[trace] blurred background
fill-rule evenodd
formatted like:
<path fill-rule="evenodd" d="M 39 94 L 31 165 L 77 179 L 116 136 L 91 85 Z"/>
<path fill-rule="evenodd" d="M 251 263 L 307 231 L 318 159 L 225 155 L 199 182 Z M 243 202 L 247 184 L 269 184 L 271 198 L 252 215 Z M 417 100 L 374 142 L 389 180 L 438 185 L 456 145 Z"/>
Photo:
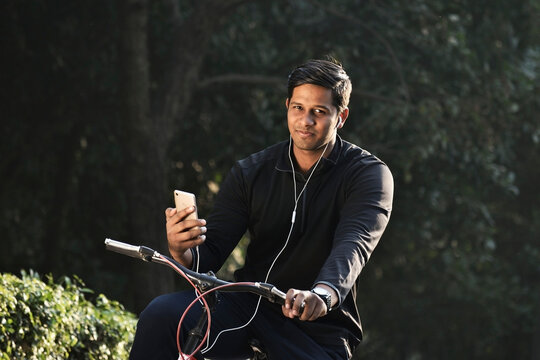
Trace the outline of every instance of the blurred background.
<path fill-rule="evenodd" d="M 394 210 L 389 226 L 361 277 L 358 302 L 366 337 L 355 357 L 365 359 L 540 359 L 540 77 L 540 0 L 412 0 L 408 1 L 312 0 L 132 0 L 118 1 L 4 0 L 0 6 L 2 49 L 1 65 L 0 228 L 1 232 L 0 271 L 15 273 L 32 268 L 41 274 L 80 276 L 90 289 L 119 301 L 137 314 L 153 296 L 183 287 L 172 271 L 105 251 L 103 241 L 107 237 L 134 244 L 144 244 L 167 254 L 163 210 L 173 205 L 174 188 L 196 193 L 201 218 L 207 216 L 220 183 L 235 161 L 287 137 L 285 104 L 287 75 L 297 64 L 329 54 L 341 61 L 354 82 L 349 119 L 339 135 L 379 156 L 390 166 L 395 178 Z M 238 265 L 237 256 L 230 261 L 222 276 Z"/>

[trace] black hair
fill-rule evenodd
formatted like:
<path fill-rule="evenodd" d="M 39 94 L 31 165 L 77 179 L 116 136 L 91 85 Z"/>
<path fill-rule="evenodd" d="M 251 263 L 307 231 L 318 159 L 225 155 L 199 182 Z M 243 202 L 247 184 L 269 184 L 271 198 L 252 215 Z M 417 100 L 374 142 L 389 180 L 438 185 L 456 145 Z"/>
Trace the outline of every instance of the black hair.
<path fill-rule="evenodd" d="M 290 73 L 288 78 L 287 95 L 289 99 L 291 98 L 295 87 L 306 84 L 318 85 L 330 89 L 332 92 L 333 105 L 337 108 L 338 113 L 344 110 L 348 105 L 352 88 L 351 82 L 342 65 L 336 60 L 332 58 L 328 60 L 321 60 L 319 59 L 311 60 L 297 67 Z"/>

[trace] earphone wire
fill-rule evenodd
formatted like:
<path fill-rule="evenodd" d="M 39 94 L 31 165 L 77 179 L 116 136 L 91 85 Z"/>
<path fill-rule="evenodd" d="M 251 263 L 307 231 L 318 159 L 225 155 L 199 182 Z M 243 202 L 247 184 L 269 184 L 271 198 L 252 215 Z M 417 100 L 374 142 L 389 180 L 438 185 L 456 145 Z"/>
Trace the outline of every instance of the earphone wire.
<path fill-rule="evenodd" d="M 264 282 L 267 282 L 271 272 L 275 264 L 284 251 L 288 244 L 294 227 L 298 202 L 305 190 L 312 176 L 315 172 L 328 147 L 330 142 L 326 144 L 321 154 L 298 196 L 297 197 L 296 178 L 293 160 L 292 162 L 291 151 L 292 137 L 290 137 L 288 152 L 288 155 L 291 166 L 294 188 L 294 205 L 293 212 L 291 216 L 291 225 L 284 245 L 274 259 L 265 277 Z M 207 339 L 207 347 L 200 352 L 204 354 L 211 350 L 216 343 L 219 337 L 224 333 L 239 330 L 248 326 L 253 320 L 258 312 L 259 307 L 261 302 L 262 296 L 259 296 L 257 302 L 253 315 L 250 318 L 245 324 L 240 326 L 223 330 L 218 333 L 211 345 L 208 346 L 210 337 L 210 333 Z"/>
<path fill-rule="evenodd" d="M 268 271 L 264 282 L 267 282 L 270 274 L 277 260 L 281 255 L 287 246 L 289 242 L 291 236 L 295 221 L 296 217 L 296 213 L 298 202 L 300 198 L 304 192 L 310 180 L 328 147 L 329 142 L 326 144 L 324 149 L 316 163 L 301 191 L 297 197 L 296 192 L 297 192 L 296 185 L 296 178 L 294 168 L 294 166 L 291 155 L 291 150 L 292 136 L 289 145 L 289 158 L 291 166 L 294 188 L 294 197 L 295 203 L 292 215 L 291 216 L 291 227 L 285 243 L 279 253 L 277 254 Z"/>

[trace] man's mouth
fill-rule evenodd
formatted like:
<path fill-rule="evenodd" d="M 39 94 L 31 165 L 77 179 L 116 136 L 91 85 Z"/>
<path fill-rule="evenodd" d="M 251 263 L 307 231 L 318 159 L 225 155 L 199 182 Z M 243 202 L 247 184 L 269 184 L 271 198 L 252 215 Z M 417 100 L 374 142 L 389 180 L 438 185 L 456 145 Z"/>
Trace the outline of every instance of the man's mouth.
<path fill-rule="evenodd" d="M 313 133 L 309 132 L 310 131 L 300 130 L 296 130 L 297 133 L 300 137 L 305 138 L 312 136 L 313 136 Z"/>

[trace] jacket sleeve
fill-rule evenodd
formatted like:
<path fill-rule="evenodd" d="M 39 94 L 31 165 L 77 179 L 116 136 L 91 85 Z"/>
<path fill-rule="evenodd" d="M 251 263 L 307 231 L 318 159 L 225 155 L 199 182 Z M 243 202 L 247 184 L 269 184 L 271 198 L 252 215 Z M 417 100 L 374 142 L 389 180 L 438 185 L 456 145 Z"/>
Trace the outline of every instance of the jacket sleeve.
<path fill-rule="evenodd" d="M 221 185 L 220 189 L 215 199 L 213 208 L 207 219 L 207 227 L 206 240 L 203 244 L 199 246 L 199 255 L 193 254 L 196 256 L 193 267 L 195 270 L 198 264 L 198 271 L 203 272 L 212 271 L 217 272 L 238 243 L 246 231 L 248 218 L 248 207 L 246 198 L 243 175 L 240 167 L 237 163 L 231 170 Z"/>
<path fill-rule="evenodd" d="M 356 170 L 348 177 L 349 181 L 345 189 L 345 201 L 340 213 L 340 219 L 334 236 L 332 249 L 314 284 L 325 283 L 330 285 L 338 291 L 340 303 L 345 299 L 371 255 L 383 233 L 389 220 L 391 211 L 394 185 L 391 173 L 387 166 L 383 163 L 376 163 Z"/>

